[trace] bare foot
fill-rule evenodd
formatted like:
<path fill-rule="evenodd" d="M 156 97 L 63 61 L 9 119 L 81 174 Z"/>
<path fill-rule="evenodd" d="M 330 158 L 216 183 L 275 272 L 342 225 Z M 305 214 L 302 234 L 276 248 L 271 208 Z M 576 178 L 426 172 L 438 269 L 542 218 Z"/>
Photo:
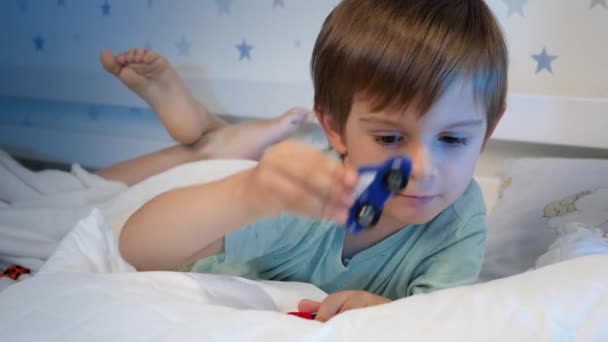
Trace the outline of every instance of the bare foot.
<path fill-rule="evenodd" d="M 227 125 L 209 133 L 195 145 L 201 159 L 224 158 L 249 159 L 258 160 L 266 148 L 291 136 L 301 125 L 309 120 L 312 116 L 312 112 L 308 109 L 299 107 L 295 107 L 287 111 L 277 118 L 269 119 L 250 120 L 231 125 Z"/>
<path fill-rule="evenodd" d="M 157 114 L 170 135 L 177 141 L 183 144 L 190 145 L 200 140 L 205 134 L 225 125 L 224 121 L 207 111 L 194 99 L 181 78 L 166 59 L 154 52 L 143 49 L 130 49 L 125 52 L 114 56 L 109 50 L 101 51 L 100 60 L 105 69 L 119 79 L 130 89 L 143 99 Z"/>

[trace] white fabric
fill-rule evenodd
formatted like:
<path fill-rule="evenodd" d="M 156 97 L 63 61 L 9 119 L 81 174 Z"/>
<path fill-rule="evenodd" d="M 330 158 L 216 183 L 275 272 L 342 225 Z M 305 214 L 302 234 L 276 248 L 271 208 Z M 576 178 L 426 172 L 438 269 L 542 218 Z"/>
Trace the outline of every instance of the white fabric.
<path fill-rule="evenodd" d="M 505 277 L 523 272 L 533 267 L 536 261 L 558 237 L 558 229 L 566 224 L 574 222 L 602 229 L 608 233 L 608 160 L 578 159 L 554 159 L 532 158 L 506 161 L 504 172 L 504 180 L 500 196 L 488 220 L 488 238 L 486 255 L 479 281 L 485 281 Z"/>
<path fill-rule="evenodd" d="M 573 341 L 608 341 L 608 325 L 604 324 L 608 313 L 608 255 L 585 256 L 517 276 L 477 285 L 406 298 L 387 305 L 347 312 L 323 324 L 284 314 L 295 309 L 301 298 L 323 299 L 324 293 L 310 285 L 298 283 L 258 282 L 226 276 L 164 272 L 135 272 L 121 260 L 116 251 L 116 239 L 99 211 L 94 211 L 71 232 L 38 275 L 8 288 L 0 296 L 0 336 L 8 341 L 210 341 L 367 341 L 371 340 L 470 341 Z"/>
<path fill-rule="evenodd" d="M 484 199 L 486 210 L 487 215 L 491 214 L 497 202 L 500 189 L 501 185 L 501 177 L 474 177 L 478 183 L 481 189 Z"/>
<path fill-rule="evenodd" d="M 197 162 L 180 166 L 133 186 L 127 191 L 123 184 L 108 181 L 84 170 L 79 165 L 73 165 L 71 172 L 48 170 L 37 172 L 30 171 L 11 158 L 6 152 L 0 150 L 0 265 L 19 264 L 36 272 L 55 249 L 58 243 L 80 218 L 86 215 L 95 207 L 101 207 L 106 216 L 112 218 L 111 225 L 117 233 L 132 212 L 155 195 L 176 187 L 213 180 L 255 165 L 254 161 L 240 160 L 217 160 Z M 481 179 L 480 183 L 484 194 L 495 194 L 494 186 L 491 181 Z"/>
<path fill-rule="evenodd" d="M 535 268 L 537 268 L 587 255 L 602 254 L 608 254 L 608 234 L 605 234 L 601 229 L 587 226 L 577 222 L 568 222 L 558 228 L 558 237 L 550 246 L 547 252 L 540 256 L 535 263 Z"/>
<path fill-rule="evenodd" d="M 126 191 L 119 194 L 101 207 L 103 214 L 111 220 L 110 224 L 114 233 L 118 236 L 121 228 L 132 213 L 148 201 L 157 195 L 169 190 L 190 185 L 211 182 L 252 167 L 256 165 L 256 161 L 235 159 L 216 159 L 195 162 L 181 165 L 145 180 L 132 186 Z"/>
<path fill-rule="evenodd" d="M 246 160 L 218 160 L 202 161 L 179 166 L 128 188 L 124 184 L 109 181 L 88 172 L 73 164 L 71 172 L 52 170 L 33 172 L 25 168 L 4 152 L 0 150 L 0 234 L 0 266 L 14 263 L 37 271 L 54 250 L 59 242 L 74 226 L 79 220 L 89 214 L 93 208 L 99 207 L 107 217 L 112 217 L 112 225 L 117 233 L 132 212 L 156 195 L 169 189 L 201 182 L 207 182 L 255 165 L 255 162 Z"/>
<path fill-rule="evenodd" d="M 122 192 L 80 221 L 65 238 L 36 276 L 12 286 L 0 293 L 0 337 L 12 341 L 196 341 L 200 340 L 321 341 L 326 340 L 365 341 L 378 339 L 440 341 L 448 340 L 561 341 L 608 341 L 608 328 L 604 321 L 608 314 L 608 255 L 598 255 L 581 257 L 520 275 L 491 282 L 408 298 L 383 306 L 348 312 L 324 325 L 284 314 L 296 309 L 298 301 L 303 298 L 322 299 L 325 294 L 314 286 L 298 283 L 255 282 L 239 278 L 212 275 L 165 272 L 136 272 L 119 256 L 116 237 L 129 214 L 156 194 L 174 187 L 216 179 L 252 166 L 254 162 L 236 161 L 207 161 L 181 166 L 150 179 Z"/>
<path fill-rule="evenodd" d="M 78 220 L 89 213 L 92 208 L 112 198 L 127 188 L 122 184 L 108 181 L 87 172 L 77 165 L 73 165 L 71 172 L 52 170 L 33 172 L 23 167 L 2 150 L 0 150 L 0 216 L 0 264 L 5 265 L 14 263 L 36 271 L 54 250 L 59 242 Z"/>

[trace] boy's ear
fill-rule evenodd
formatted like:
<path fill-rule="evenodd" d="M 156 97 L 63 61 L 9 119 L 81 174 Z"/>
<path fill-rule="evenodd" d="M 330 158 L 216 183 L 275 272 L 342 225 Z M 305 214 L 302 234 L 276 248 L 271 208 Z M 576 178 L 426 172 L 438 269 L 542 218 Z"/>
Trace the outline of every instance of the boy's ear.
<path fill-rule="evenodd" d="M 492 123 L 489 123 L 482 147 L 482 152 L 485 150 L 486 146 L 492 135 L 497 126 L 504 114 L 506 110 L 506 105 Z"/>
<path fill-rule="evenodd" d="M 326 114 L 322 109 L 315 108 L 315 113 L 318 120 L 329 142 L 332 147 L 339 155 L 343 156 L 347 154 L 345 142 L 341 133 L 331 116 Z"/>

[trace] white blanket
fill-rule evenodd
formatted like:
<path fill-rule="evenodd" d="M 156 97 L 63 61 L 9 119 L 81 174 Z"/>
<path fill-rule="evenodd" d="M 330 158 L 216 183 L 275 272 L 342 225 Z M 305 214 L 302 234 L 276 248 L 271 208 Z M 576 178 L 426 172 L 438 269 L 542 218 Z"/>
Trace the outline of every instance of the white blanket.
<path fill-rule="evenodd" d="M 80 219 L 87 216 L 93 208 L 99 208 L 105 216 L 110 218 L 116 234 L 131 213 L 148 200 L 160 193 L 176 187 L 202 182 L 207 182 L 255 165 L 254 161 L 238 160 L 212 160 L 182 165 L 128 188 L 124 184 L 109 181 L 88 172 L 75 164 L 69 172 L 50 170 L 32 172 L 18 163 L 5 152 L 0 149 L 0 266 L 11 264 L 19 264 L 36 272 L 56 248 L 58 244 Z"/>
<path fill-rule="evenodd" d="M 284 314 L 295 309 L 301 298 L 322 299 L 325 294 L 314 286 L 298 283 L 255 282 L 239 278 L 212 275 L 165 272 L 138 273 L 121 259 L 117 249 L 116 236 L 129 214 L 155 194 L 177 186 L 212 180 L 251 166 L 254 162 L 232 161 L 209 161 L 180 167 L 120 192 L 109 201 L 101 201 L 100 210 L 94 210 L 69 233 L 37 275 L 10 287 L 0 294 L 0 340 L 15 341 L 231 341 L 235 340 L 268 341 L 276 340 L 317 341 L 327 340 L 362 341 L 381 339 L 401 340 L 532 341 L 608 341 L 608 326 L 604 323 L 608 314 L 608 255 L 587 256 L 548 266 L 521 275 L 492 282 L 403 299 L 387 305 L 348 312 L 323 325 Z"/>
<path fill-rule="evenodd" d="M 0 296 L 0 335 L 8 341 L 178 341 L 326 341 L 413 340 L 436 341 L 456 340 L 471 341 L 608 341 L 608 326 L 604 323 L 608 314 L 608 254 L 582 257 L 502 280 L 407 298 L 382 306 L 347 312 L 323 324 L 284 314 L 294 309 L 301 298 L 323 299 L 324 293 L 310 285 L 298 283 L 255 282 L 239 278 L 213 275 L 166 272 L 134 272 L 117 254 L 116 239 L 99 211 L 94 211 L 64 240 L 57 251 L 37 276 L 8 288 Z"/>
<path fill-rule="evenodd" d="M 100 211 L 95 210 L 65 238 L 37 276 L 8 288 L 0 296 L 0 335 L 11 341 L 238 341 L 242 340 L 253 341 L 366 341 L 378 339 L 439 341 L 452 340 L 481 341 L 608 341 L 608 325 L 604 324 L 608 313 L 608 254 L 587 256 L 556 264 L 513 277 L 482 284 L 411 297 L 382 306 L 347 312 L 323 324 L 284 314 L 296 309 L 298 301 L 303 298 L 320 300 L 326 295 L 314 286 L 298 283 L 258 282 L 227 276 L 165 272 L 136 272 L 119 256 L 116 236 Z"/>
<path fill-rule="evenodd" d="M 73 166 L 71 172 L 51 170 L 32 172 L 18 163 L 5 152 L 0 149 L 0 267 L 15 263 L 37 271 L 54 250 L 59 242 L 74 226 L 77 221 L 91 212 L 91 209 L 111 199 L 127 188 L 122 184 L 108 181 L 87 172 L 77 165 Z"/>

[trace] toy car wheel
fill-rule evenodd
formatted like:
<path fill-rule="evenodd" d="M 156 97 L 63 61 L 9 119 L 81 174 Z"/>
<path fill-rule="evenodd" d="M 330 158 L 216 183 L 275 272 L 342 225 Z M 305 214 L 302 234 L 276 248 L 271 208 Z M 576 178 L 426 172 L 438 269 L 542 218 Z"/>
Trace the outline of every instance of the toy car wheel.
<path fill-rule="evenodd" d="M 366 227 L 374 226 L 378 221 L 381 215 L 382 210 L 378 210 L 375 206 L 367 204 L 369 205 L 364 205 L 360 207 L 357 213 L 357 221 L 361 226 Z"/>
<path fill-rule="evenodd" d="M 385 173 L 383 179 L 383 183 L 387 190 L 392 193 L 397 193 L 403 190 L 407 186 L 408 182 L 408 178 L 404 176 L 400 170 L 390 170 Z"/>

